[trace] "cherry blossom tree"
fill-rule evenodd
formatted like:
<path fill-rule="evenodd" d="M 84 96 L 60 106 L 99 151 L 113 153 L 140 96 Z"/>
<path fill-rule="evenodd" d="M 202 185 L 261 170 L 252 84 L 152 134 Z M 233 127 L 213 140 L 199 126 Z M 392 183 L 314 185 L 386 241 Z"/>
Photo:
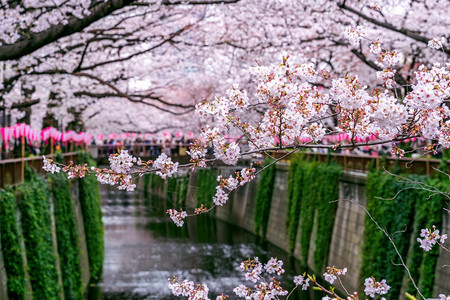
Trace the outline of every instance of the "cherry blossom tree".
<path fill-rule="evenodd" d="M 37 77 L 70 106 L 68 99 L 77 99 L 75 107 L 83 107 L 93 115 L 92 100 L 117 98 L 151 107 L 174 114 L 182 114 L 195 108 L 195 112 L 208 120 L 199 137 L 189 148 L 190 162 L 181 166 L 163 153 L 155 160 L 143 161 L 132 156 L 125 150 L 110 156 L 110 170 L 72 164 L 61 166 L 46 158 L 44 168 L 55 173 L 62 167 L 71 179 L 93 173 L 102 184 L 117 185 L 119 189 L 134 191 L 134 177 L 154 172 L 163 178 L 172 177 L 182 168 L 203 168 L 215 160 L 233 166 L 243 157 L 271 156 L 271 151 L 283 152 L 283 158 L 301 149 L 310 148 L 335 149 L 384 144 L 392 145 L 392 153 L 401 156 L 403 151 L 394 143 L 414 137 L 422 137 L 433 142 L 433 149 L 450 146 L 450 111 L 447 105 L 450 95 L 450 79 L 448 23 L 445 17 L 450 8 L 442 1 L 389 1 L 388 5 L 380 1 L 305 1 L 299 9 L 296 1 L 263 1 L 249 0 L 233 3 L 222 1 L 220 5 L 202 1 L 185 3 L 173 2 L 148 3 L 132 1 L 98 18 L 99 22 L 86 24 L 75 33 L 62 34 L 48 44 L 35 46 L 31 56 L 2 56 L 15 61 L 5 61 L 6 79 L 4 100 L 27 91 L 31 100 L 44 90 L 32 83 Z M 216 206 L 225 206 L 232 191 L 254 179 L 264 168 L 256 170 L 257 161 L 226 178 L 218 176 L 213 208 L 202 206 L 190 211 L 169 209 L 168 213 L 177 226 L 182 226 L 185 218 L 210 211 Z M 247 278 L 257 284 L 253 290 L 241 285 L 234 290 L 237 296 L 274 299 L 289 295 L 275 278 L 262 279 L 263 264 L 255 258 L 242 263 L 241 267 Z M 223 96 L 211 99 L 174 102 L 165 98 L 184 89 L 164 90 L 178 84 L 206 90 L 214 85 L 200 81 L 208 78 L 212 81 L 222 79 L 219 89 L 226 85 L 230 86 Z M 95 5 L 82 7 L 64 1 L 69 8 L 49 10 L 48 17 L 53 23 L 69 22 L 73 17 L 83 20 L 94 14 Z M 196 299 L 207 299 L 208 286 L 174 278 L 168 282 L 174 294 Z M 366 278 L 365 292 L 370 298 L 388 293 L 389 285 L 381 278 Z M 426 251 L 433 245 L 445 243 L 445 237 L 434 229 L 425 229 L 419 242 Z M 307 288 L 310 282 L 333 298 L 341 299 L 332 290 L 320 286 L 313 275 L 304 274 L 294 279 L 297 287 Z M 49 29 L 39 24 L 39 17 L 34 21 L 26 20 L 14 28 L 42 32 Z M 331 283 L 347 273 L 344 265 L 341 269 L 329 267 L 323 277 Z M 268 274 L 282 274 L 282 263 L 272 258 L 264 267 Z M 21 37 L 12 33 L 1 38 L 8 45 L 21 42 Z M 24 5 L 5 3 L 7 13 Z M 344 134 L 349 138 L 344 142 L 335 140 L 335 134 Z M 228 135 L 236 133 L 242 136 L 240 140 L 229 139 Z M 347 293 L 348 299 L 359 299 L 357 294 Z M 213 157 L 206 156 L 208 146 L 213 149 Z M 59 19 L 58 12 L 72 17 Z"/>
<path fill-rule="evenodd" d="M 316 1 L 270 0 L 138 1 L 53 1 L 48 3 L 28 1 L 3 1 L 0 13 L 3 19 L 0 40 L 0 59 L 3 65 L 1 92 L 3 107 L 11 111 L 17 120 L 30 122 L 36 127 L 40 127 L 44 118 L 66 124 L 79 117 L 90 130 L 123 130 L 126 126 L 149 130 L 152 125 L 144 121 L 150 118 L 177 127 L 192 120 L 193 105 L 202 99 L 221 94 L 232 83 L 238 83 L 252 94 L 249 66 L 255 66 L 255 57 L 262 64 L 269 64 L 282 52 L 289 53 L 330 73 L 341 76 L 348 72 L 356 72 L 366 79 L 369 86 L 397 84 L 398 93 L 405 95 L 413 73 L 421 63 L 428 64 L 443 56 L 448 57 L 448 22 L 445 17 L 450 12 L 444 1 Z M 376 42 L 379 37 L 386 49 L 396 49 L 402 54 L 397 65 L 375 77 L 375 71 L 386 70 L 373 59 L 377 57 L 368 50 L 366 39 L 361 46 L 356 46 L 343 37 L 346 27 L 356 28 L 357 24 L 365 29 L 366 37 Z M 440 51 L 426 47 L 429 41 L 436 41 Z M 119 108 L 126 106 L 130 108 L 125 112 Z M 329 88 L 325 83 L 317 83 Z"/>

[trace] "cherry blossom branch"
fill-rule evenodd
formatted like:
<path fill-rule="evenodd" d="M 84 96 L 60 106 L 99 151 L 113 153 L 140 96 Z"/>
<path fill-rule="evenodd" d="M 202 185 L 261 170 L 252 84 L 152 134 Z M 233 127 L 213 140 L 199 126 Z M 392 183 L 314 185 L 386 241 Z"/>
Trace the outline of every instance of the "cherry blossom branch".
<path fill-rule="evenodd" d="M 426 37 L 420 35 L 414 32 L 415 31 L 408 30 L 404 28 L 397 28 L 394 26 L 386 22 L 382 22 L 373 18 L 370 17 L 346 5 L 344 0 L 344 2 L 342 3 L 338 3 L 338 6 L 343 9 L 348 11 L 374 24 L 392 31 L 400 33 L 415 40 L 426 44 L 428 43 L 430 39 Z M 443 47 L 443 51 L 448 55 L 450 55 L 450 49 L 448 49 Z"/>

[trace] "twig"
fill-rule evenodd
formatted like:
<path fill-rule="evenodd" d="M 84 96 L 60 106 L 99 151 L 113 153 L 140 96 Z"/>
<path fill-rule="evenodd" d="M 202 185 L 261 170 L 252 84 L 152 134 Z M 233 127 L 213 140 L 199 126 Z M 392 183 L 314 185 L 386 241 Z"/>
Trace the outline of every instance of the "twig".
<path fill-rule="evenodd" d="M 378 229 L 382 231 L 394 248 L 395 251 L 400 260 L 403 267 L 407 272 L 408 276 L 417 292 L 423 298 L 421 299 L 426 299 L 418 288 L 416 283 L 412 276 L 410 271 L 405 262 L 402 256 L 398 250 L 396 245 L 392 238 L 391 237 L 376 221 L 365 207 L 354 201 L 347 199 L 339 199 L 337 200 L 331 202 L 333 202 L 344 201 L 349 202 L 359 207 L 364 210 L 374 224 L 375 224 Z"/>

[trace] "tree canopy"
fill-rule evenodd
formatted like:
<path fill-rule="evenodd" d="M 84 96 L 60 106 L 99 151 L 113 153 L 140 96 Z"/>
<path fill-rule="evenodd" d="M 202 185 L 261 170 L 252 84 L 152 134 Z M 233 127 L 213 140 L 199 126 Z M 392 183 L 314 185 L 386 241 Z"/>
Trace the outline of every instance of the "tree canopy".
<path fill-rule="evenodd" d="M 343 37 L 347 27 L 364 26 L 367 38 L 382 40 L 384 48 L 401 50 L 401 56 L 395 68 L 396 91 L 404 96 L 419 65 L 448 59 L 449 21 L 450 8 L 446 0 L 428 1 L 358 1 L 354 0 L 316 1 L 272 0 L 132 1 L 108 0 L 78 1 L 74 0 L 42 1 L 2 0 L 0 7 L 0 61 L 1 66 L 0 95 L 1 107 L 13 115 L 13 122 L 24 121 L 38 127 L 49 125 L 67 127 L 77 122 L 93 132 L 130 131 L 157 131 L 163 127 L 183 128 L 187 122 L 194 127 L 203 121 L 192 121 L 193 106 L 204 98 L 211 100 L 235 83 L 241 88 L 248 88 L 251 96 L 255 91 L 250 84 L 251 77 L 247 67 L 279 61 L 278 56 L 288 54 L 296 56 L 300 62 L 312 62 L 314 67 L 331 75 L 359 74 L 364 84 L 382 88 L 384 83 L 375 77 L 375 71 L 383 71 L 375 55 L 367 50 L 368 41 L 363 40 L 361 46 L 353 44 Z M 443 40 L 441 49 L 432 49 L 426 46 L 432 37 Z M 330 88 L 326 83 L 319 83 L 323 88 Z"/>

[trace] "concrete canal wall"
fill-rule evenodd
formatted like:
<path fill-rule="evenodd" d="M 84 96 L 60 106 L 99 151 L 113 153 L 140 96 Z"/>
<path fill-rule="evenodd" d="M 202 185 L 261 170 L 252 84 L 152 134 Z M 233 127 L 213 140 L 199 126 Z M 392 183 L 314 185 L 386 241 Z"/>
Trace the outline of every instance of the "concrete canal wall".
<path fill-rule="evenodd" d="M 347 290 L 362 293 L 364 287 L 361 281 L 363 274 L 363 260 L 365 248 L 365 228 L 367 224 L 367 215 L 362 207 L 367 207 L 366 185 L 368 174 L 355 172 L 343 172 L 338 181 L 338 196 L 330 201 L 341 199 L 351 200 L 353 203 L 346 201 L 339 201 L 335 210 L 331 229 L 332 234 L 326 259 L 326 266 L 348 267 L 348 275 L 342 277 L 343 283 Z M 320 275 L 326 271 L 324 267 L 317 269 L 316 256 L 318 236 L 323 232 L 318 232 L 321 221 L 316 207 L 313 211 L 313 223 L 309 236 L 308 255 L 302 255 L 302 231 L 308 229 L 302 228 L 302 222 L 298 223 L 294 249 L 290 245 L 286 218 L 289 213 L 289 164 L 277 163 L 265 238 L 270 242 L 292 254 L 300 260 L 307 256 L 307 265 L 315 274 Z M 219 219 L 233 224 L 255 234 L 262 235 L 261 230 L 255 231 L 255 217 L 257 213 L 257 196 L 260 178 L 239 188 L 230 194 L 230 199 L 225 206 L 216 208 L 215 216 Z M 450 291 L 450 268 L 442 266 L 450 264 L 450 254 L 441 249 L 435 262 L 432 289 L 429 293 L 436 297 L 442 293 L 448 295 Z M 199 203 L 198 194 L 200 181 L 206 180 L 205 176 L 196 172 L 189 176 L 189 187 L 185 196 L 184 206 L 194 207 Z M 419 228 L 415 228 L 405 251 L 408 265 L 412 264 L 413 256 L 420 254 L 421 249 L 413 251 L 414 247 L 418 248 L 419 244 L 415 241 L 418 236 Z M 409 283 L 405 274 L 401 273 L 400 285 L 397 289 L 398 298 L 404 299 Z M 226 178 L 239 169 L 231 167 L 220 167 L 209 177 L 214 177 L 220 173 Z M 441 209 L 443 215 L 441 227 L 443 233 L 450 233 L 450 216 Z M 168 193 L 167 185 L 157 185 L 153 190 L 163 196 Z M 419 274 L 418 285 L 426 289 L 425 275 Z M 388 232 L 392 234 L 392 228 L 386 228 Z M 328 185 L 327 181 L 319 184 Z M 379 280 L 384 278 L 375 278 Z"/>

